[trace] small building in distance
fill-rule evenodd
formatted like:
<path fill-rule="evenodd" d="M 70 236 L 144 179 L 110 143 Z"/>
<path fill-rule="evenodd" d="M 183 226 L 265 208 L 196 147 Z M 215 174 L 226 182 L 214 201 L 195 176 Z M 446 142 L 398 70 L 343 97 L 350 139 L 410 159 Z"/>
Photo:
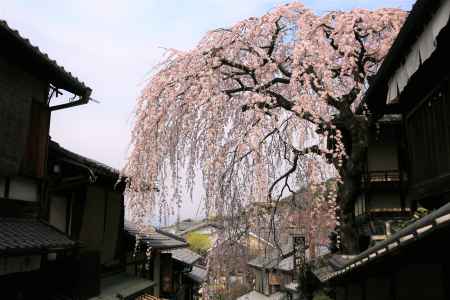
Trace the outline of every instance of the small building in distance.
<path fill-rule="evenodd" d="M 158 298 L 185 300 L 193 300 L 199 298 L 201 284 L 206 280 L 206 270 L 198 265 L 201 256 L 187 248 L 188 244 L 186 239 L 163 230 L 154 228 L 149 226 L 140 230 L 134 223 L 126 222 L 125 228 L 127 256 L 126 257 L 127 273 L 146 279 L 153 281 L 152 288 L 146 293 Z"/>

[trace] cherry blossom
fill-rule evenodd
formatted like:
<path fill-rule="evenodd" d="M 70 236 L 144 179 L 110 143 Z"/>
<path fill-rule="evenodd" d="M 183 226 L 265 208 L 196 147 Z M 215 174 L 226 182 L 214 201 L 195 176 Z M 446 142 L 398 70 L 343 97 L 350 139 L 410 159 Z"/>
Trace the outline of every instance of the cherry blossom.
<path fill-rule="evenodd" d="M 276 203 L 281 197 L 306 185 L 318 184 L 334 176 L 343 184 L 355 177 L 351 168 L 359 157 L 354 147 L 351 155 L 347 151 L 342 130 L 349 132 L 350 145 L 364 144 L 364 140 L 359 140 L 358 128 L 364 128 L 366 118 L 358 113 L 370 77 L 374 75 L 403 23 L 406 13 L 398 9 L 381 9 L 373 11 L 358 9 L 346 12 L 334 11 L 318 16 L 299 2 L 278 6 L 261 17 L 248 18 L 230 27 L 210 31 L 203 37 L 195 48 L 187 51 L 169 49 L 164 59 L 156 66 L 137 103 L 130 155 L 123 172 L 128 179 L 127 194 L 127 205 L 136 220 L 144 220 L 149 213 L 161 209 L 169 212 L 180 203 L 186 186 L 192 197 L 196 176 L 200 176 L 205 190 L 204 203 L 208 213 L 230 217 L 241 212 L 252 203 L 265 201 Z M 333 221 L 335 210 L 344 205 L 336 192 L 322 197 L 332 208 L 326 212 Z M 324 213 L 311 209 L 315 213 Z"/>

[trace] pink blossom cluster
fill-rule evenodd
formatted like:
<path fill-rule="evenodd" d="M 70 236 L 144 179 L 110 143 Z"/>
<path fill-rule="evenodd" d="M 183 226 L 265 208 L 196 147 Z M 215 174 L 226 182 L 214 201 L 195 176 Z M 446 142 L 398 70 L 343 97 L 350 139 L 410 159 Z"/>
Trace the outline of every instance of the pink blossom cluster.
<path fill-rule="evenodd" d="M 252 202 L 272 201 L 284 193 L 295 190 L 302 185 L 317 184 L 339 173 L 329 169 L 330 163 L 335 170 L 345 167 L 347 156 L 342 133 L 335 121 L 340 118 L 346 120 L 354 117 L 368 83 L 367 78 L 375 73 L 403 22 L 406 13 L 398 9 L 337 11 L 318 16 L 297 1 L 277 7 L 259 18 L 253 17 L 242 21 L 229 28 L 213 30 L 207 33 L 194 49 L 187 51 L 169 49 L 164 60 L 156 66 L 137 103 L 130 156 L 123 172 L 128 179 L 127 194 L 127 205 L 136 221 L 143 220 L 152 212 L 159 211 L 173 212 L 173 207 L 179 206 L 186 188 L 192 198 L 196 177 L 201 176 L 205 192 L 203 198 L 208 212 L 216 215 L 233 216 Z M 311 219 L 334 214 L 337 192 L 323 196 L 311 209 Z M 329 207 L 324 215 L 323 207 Z M 312 225 L 311 230 L 319 230 Z M 330 203 L 324 206 L 320 202 Z"/>

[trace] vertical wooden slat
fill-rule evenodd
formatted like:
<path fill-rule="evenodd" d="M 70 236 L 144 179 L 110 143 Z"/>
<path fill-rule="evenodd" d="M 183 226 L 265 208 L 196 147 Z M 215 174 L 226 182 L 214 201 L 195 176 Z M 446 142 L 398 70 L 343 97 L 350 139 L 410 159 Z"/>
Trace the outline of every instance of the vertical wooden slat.
<path fill-rule="evenodd" d="M 48 148 L 50 116 L 50 111 L 48 107 L 37 101 L 32 101 L 27 141 L 25 153 L 21 165 L 21 173 L 28 176 L 41 178 L 45 176 L 46 172 Z"/>

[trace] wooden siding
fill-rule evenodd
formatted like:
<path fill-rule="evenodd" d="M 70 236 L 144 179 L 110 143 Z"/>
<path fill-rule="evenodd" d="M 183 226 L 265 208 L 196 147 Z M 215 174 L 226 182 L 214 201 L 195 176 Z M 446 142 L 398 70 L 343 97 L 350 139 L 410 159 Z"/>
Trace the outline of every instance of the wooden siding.
<path fill-rule="evenodd" d="M 50 111 L 47 106 L 37 101 L 33 100 L 32 102 L 31 109 L 29 127 L 27 140 L 27 144 L 21 166 L 21 173 L 25 175 L 41 178 L 45 176 L 46 172 L 47 157 L 48 151 L 50 116 Z"/>
<path fill-rule="evenodd" d="M 450 111 L 449 84 L 447 79 L 440 84 L 423 99 L 406 117 L 406 127 L 409 151 L 409 155 L 411 162 L 411 174 L 410 178 L 413 190 L 420 189 L 420 193 L 427 194 L 429 191 L 428 185 L 437 179 L 450 178 Z"/>
<path fill-rule="evenodd" d="M 39 79 L 20 67 L 14 62 L 0 55 L 0 132 L 1 139 L 0 148 L 0 175 L 13 176 L 17 175 L 23 164 L 25 154 L 28 141 L 32 111 L 32 102 L 46 104 L 48 86 L 48 82 Z M 48 129 L 44 137 L 48 138 Z"/>

